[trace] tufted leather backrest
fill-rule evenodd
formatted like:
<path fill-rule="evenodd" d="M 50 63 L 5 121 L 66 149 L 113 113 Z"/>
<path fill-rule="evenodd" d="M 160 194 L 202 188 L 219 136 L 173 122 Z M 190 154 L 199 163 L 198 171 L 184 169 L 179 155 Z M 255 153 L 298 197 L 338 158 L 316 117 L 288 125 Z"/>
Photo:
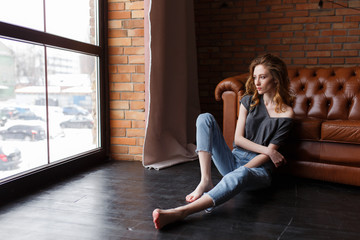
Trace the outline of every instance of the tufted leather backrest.
<path fill-rule="evenodd" d="M 293 106 L 294 111 L 297 117 L 304 118 L 315 118 L 333 120 L 337 119 L 346 120 L 360 120 L 360 67 L 337 67 L 332 68 L 289 68 L 289 77 L 291 81 L 290 87 L 295 95 Z"/>

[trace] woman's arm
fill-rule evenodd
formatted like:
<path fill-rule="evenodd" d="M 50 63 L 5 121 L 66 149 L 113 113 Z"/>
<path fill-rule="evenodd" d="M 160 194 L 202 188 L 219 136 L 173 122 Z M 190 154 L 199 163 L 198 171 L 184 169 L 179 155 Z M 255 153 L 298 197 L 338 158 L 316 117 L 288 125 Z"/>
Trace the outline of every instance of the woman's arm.
<path fill-rule="evenodd" d="M 286 161 L 284 157 L 277 151 L 278 147 L 277 145 L 271 144 L 267 147 L 270 149 L 270 153 L 272 149 L 273 151 L 271 157 L 269 156 L 271 155 L 260 154 L 255 157 L 246 164 L 243 166 L 250 168 L 255 168 L 260 166 L 265 163 L 270 159 L 272 160 L 276 168 L 286 163 Z"/>
<path fill-rule="evenodd" d="M 246 108 L 241 104 L 240 107 L 239 117 L 237 123 L 235 134 L 235 138 L 234 140 L 236 145 L 253 152 L 259 153 L 259 155 L 249 162 L 249 166 L 259 166 L 264 163 L 270 159 L 272 160 L 276 167 L 285 162 L 285 158 L 277 150 L 279 147 L 273 144 L 269 144 L 269 146 L 264 146 L 253 142 L 249 140 L 244 137 L 245 129 L 245 125 L 246 119 L 248 112 Z"/>
<path fill-rule="evenodd" d="M 264 154 L 268 155 L 268 151 L 267 147 L 253 142 L 249 140 L 244 137 L 245 133 L 245 125 L 246 119 L 248 112 L 246 108 L 241 103 L 240 108 L 239 115 L 235 132 L 235 140 L 234 138 L 235 145 L 239 146 L 250 151 Z"/>

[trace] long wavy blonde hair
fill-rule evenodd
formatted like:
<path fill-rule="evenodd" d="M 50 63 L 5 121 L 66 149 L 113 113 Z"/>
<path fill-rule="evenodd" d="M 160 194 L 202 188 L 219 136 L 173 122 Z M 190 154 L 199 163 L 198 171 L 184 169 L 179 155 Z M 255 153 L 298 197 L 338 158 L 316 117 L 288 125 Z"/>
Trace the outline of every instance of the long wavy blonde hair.
<path fill-rule="evenodd" d="M 259 104 L 259 95 L 256 88 L 253 75 L 255 67 L 259 65 L 263 65 L 270 73 L 272 77 L 275 82 L 276 87 L 276 91 L 275 95 L 273 99 L 276 105 L 275 110 L 278 113 L 287 111 L 283 105 L 285 104 L 290 106 L 293 98 L 289 90 L 290 82 L 288 75 L 287 67 L 285 63 L 278 57 L 271 54 L 265 54 L 254 59 L 251 63 L 249 69 L 250 74 L 247 80 L 246 85 L 246 90 L 245 95 L 252 95 L 252 103 L 249 107 L 253 108 Z"/>

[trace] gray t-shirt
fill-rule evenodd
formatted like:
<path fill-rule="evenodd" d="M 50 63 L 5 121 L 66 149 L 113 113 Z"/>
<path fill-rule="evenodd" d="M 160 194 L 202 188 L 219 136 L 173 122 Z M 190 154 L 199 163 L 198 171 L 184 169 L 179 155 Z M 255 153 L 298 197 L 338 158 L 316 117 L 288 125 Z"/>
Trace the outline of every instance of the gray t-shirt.
<path fill-rule="evenodd" d="M 241 104 L 248 110 L 248 114 L 246 119 L 245 130 L 245 137 L 251 141 L 264 146 L 267 146 L 271 143 L 280 146 L 285 142 L 290 132 L 293 122 L 293 118 L 283 118 L 285 117 L 278 118 L 270 117 L 264 103 L 262 95 L 260 95 L 260 101 L 258 105 L 254 108 L 250 108 L 252 97 L 253 96 L 247 95 L 241 99 Z"/>

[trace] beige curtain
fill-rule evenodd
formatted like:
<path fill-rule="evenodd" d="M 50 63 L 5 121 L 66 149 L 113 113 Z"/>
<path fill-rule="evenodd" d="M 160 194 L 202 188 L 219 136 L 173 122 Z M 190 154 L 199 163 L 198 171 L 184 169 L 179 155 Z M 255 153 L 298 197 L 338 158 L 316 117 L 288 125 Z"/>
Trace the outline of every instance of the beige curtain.
<path fill-rule="evenodd" d="M 196 50 L 194 19 L 193 0 L 145 0 L 145 48 L 146 102 L 146 129 L 143 156 L 143 165 L 148 168 L 160 169 L 180 163 L 197 159 L 195 151 L 195 126 L 196 118 L 200 111 L 198 94 Z"/>

